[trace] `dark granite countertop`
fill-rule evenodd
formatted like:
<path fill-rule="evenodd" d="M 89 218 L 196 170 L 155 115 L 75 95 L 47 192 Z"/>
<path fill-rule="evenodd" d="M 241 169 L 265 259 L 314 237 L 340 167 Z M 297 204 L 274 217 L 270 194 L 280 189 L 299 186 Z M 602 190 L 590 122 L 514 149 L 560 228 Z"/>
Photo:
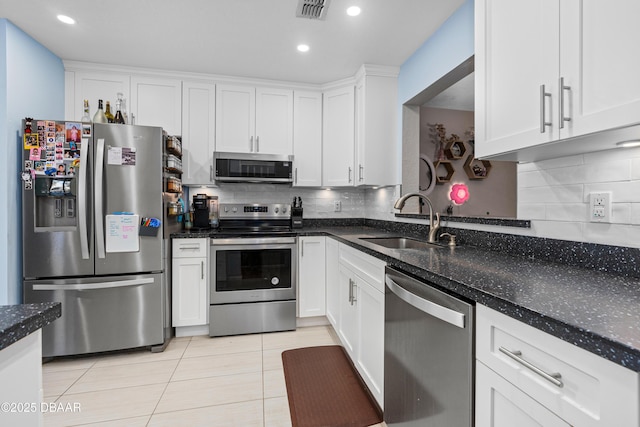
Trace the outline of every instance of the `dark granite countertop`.
<path fill-rule="evenodd" d="M 61 316 L 61 303 L 57 302 L 26 304 L 0 306 L 0 350 L 5 348 L 41 328 L 49 324 Z"/>
<path fill-rule="evenodd" d="M 445 291 L 482 304 L 634 371 L 640 372 L 640 279 L 634 277 L 554 262 L 517 256 L 508 251 L 497 251 L 463 244 L 454 248 L 445 247 L 422 250 L 390 249 L 361 240 L 360 237 L 398 236 L 398 232 L 390 232 L 376 227 L 358 226 L 307 227 L 296 231 L 299 236 L 327 235 L 384 261 L 391 267 L 427 281 Z M 182 233 L 173 237 L 215 237 L 215 233 Z"/>

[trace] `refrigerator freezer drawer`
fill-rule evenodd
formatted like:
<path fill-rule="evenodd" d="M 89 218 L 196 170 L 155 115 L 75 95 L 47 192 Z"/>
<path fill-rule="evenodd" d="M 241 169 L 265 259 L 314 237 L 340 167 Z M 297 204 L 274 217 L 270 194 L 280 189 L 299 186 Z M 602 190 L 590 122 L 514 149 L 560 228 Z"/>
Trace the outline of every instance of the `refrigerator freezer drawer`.
<path fill-rule="evenodd" d="M 62 316 L 43 329 L 43 357 L 49 357 L 93 353 L 162 344 L 164 339 L 163 323 L 164 313 L 164 296 L 162 274 L 137 275 L 83 279 L 24 281 L 24 295 L 26 303 L 53 301 L 62 301 Z"/>

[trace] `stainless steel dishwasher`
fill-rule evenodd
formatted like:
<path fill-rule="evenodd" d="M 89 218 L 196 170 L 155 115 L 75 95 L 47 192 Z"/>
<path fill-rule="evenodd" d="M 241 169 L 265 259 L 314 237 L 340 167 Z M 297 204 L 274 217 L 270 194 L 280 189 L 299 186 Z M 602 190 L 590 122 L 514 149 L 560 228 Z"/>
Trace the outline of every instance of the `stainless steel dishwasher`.
<path fill-rule="evenodd" d="M 384 403 L 384 419 L 388 426 L 417 427 L 460 427 L 473 425 L 474 374 L 474 306 L 400 272 L 386 267 L 385 312 Z"/>

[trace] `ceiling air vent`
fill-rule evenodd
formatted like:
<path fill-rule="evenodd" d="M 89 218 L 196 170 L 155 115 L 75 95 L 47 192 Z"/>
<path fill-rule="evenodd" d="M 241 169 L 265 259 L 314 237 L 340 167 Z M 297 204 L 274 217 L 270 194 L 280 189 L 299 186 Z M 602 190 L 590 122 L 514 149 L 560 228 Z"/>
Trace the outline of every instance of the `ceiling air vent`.
<path fill-rule="evenodd" d="M 299 0 L 296 12 L 297 17 L 313 19 L 323 20 L 325 19 L 328 6 L 330 0 Z"/>

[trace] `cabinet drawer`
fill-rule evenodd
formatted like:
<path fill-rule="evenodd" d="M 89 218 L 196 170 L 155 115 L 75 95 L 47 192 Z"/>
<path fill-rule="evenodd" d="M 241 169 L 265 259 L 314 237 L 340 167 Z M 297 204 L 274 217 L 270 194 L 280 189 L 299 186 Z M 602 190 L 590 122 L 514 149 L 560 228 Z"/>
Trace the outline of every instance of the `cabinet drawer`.
<path fill-rule="evenodd" d="M 498 312 L 477 304 L 476 313 L 476 358 L 515 386 L 572 425 L 589 426 L 637 426 L 640 421 L 639 387 L 640 383 L 638 374 Z M 556 379 L 553 374 L 560 374 Z"/>
<path fill-rule="evenodd" d="M 207 256 L 208 243 L 209 239 L 207 238 L 186 238 L 182 239 L 172 239 L 172 254 L 173 258 L 180 258 L 203 257 Z"/>
<path fill-rule="evenodd" d="M 384 271 L 386 264 L 385 262 L 351 247 L 341 243 L 339 247 L 340 258 L 340 262 L 348 265 L 356 273 L 376 289 L 384 293 L 385 286 L 384 283 Z"/>

